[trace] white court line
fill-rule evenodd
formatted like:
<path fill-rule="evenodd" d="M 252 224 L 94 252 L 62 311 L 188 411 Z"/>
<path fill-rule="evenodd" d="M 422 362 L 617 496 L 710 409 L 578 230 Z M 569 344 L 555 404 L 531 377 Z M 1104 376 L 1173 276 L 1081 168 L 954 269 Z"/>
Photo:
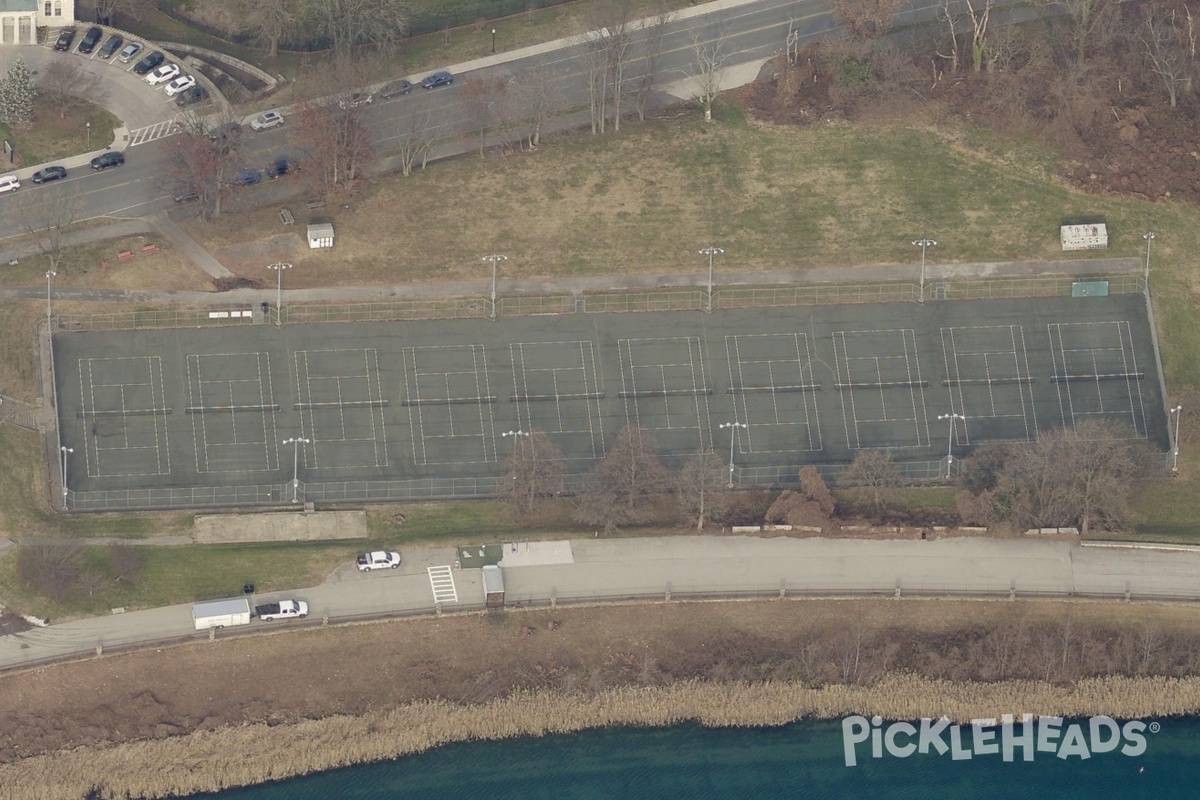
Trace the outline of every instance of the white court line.
<path fill-rule="evenodd" d="M 765 418 L 759 413 L 762 403 L 752 403 L 753 394 L 745 391 L 733 391 L 735 417 L 750 426 L 738 437 L 747 444 L 738 452 L 755 453 L 792 452 L 795 448 L 789 434 L 782 434 L 775 428 L 785 426 L 800 426 L 803 430 L 802 450 L 811 452 L 823 449 L 816 402 L 808 392 L 799 392 L 801 417 L 795 419 L 791 409 L 780 405 L 782 395 L 776 388 L 791 384 L 804 385 L 806 381 L 804 365 L 811 362 L 807 334 L 794 332 L 774 334 L 733 334 L 725 336 L 731 386 L 738 387 L 770 385 L 770 414 Z M 763 384 L 758 372 L 748 378 L 747 368 L 767 369 L 767 384 Z M 782 351 L 785 347 L 791 351 L 787 357 L 773 358 L 772 354 Z M 767 440 L 767 447 L 756 444 L 756 436 L 759 441 Z M 793 367 L 796 371 L 794 379 L 791 374 Z"/>
<path fill-rule="evenodd" d="M 386 443 L 386 424 L 382 405 L 383 395 L 376 347 L 296 351 L 297 394 L 302 404 L 301 411 L 302 429 L 314 445 L 304 449 L 305 466 L 310 469 L 338 469 L 388 466 Z M 365 384 L 367 407 L 354 407 L 347 404 L 363 395 L 359 392 L 350 390 Z M 356 426 L 366 413 L 366 423 L 360 428 Z M 317 408 L 317 402 L 327 402 L 333 405 Z M 317 396 L 335 399 L 317 401 Z M 349 446 L 334 450 L 337 445 Z M 318 425 L 318 411 L 322 420 Z"/>
<path fill-rule="evenodd" d="M 894 423 L 913 423 L 915 439 L 910 442 L 890 444 L 891 448 L 924 448 L 930 445 L 923 388 L 917 385 L 921 380 L 915 332 L 908 328 L 849 331 L 837 331 L 833 333 L 835 364 L 839 383 L 850 384 L 854 382 L 856 371 L 861 374 L 863 368 L 852 369 L 852 364 L 867 363 L 867 372 L 874 372 L 875 382 L 884 383 L 882 366 L 885 361 L 899 361 L 903 356 L 905 369 L 905 378 L 909 383 L 909 391 L 909 403 L 904 405 L 911 410 L 911 416 L 891 416 L 887 407 L 884 387 L 878 387 L 880 405 L 883 416 L 879 418 L 861 417 L 857 411 L 856 390 L 852 388 L 839 390 L 849 449 L 863 449 L 859 422 Z M 847 335 L 855 335 L 859 341 L 866 340 L 866 346 L 876 351 L 884 351 L 886 355 L 876 355 L 849 357 Z M 886 352 L 892 347 L 899 332 L 903 353 Z M 852 437 L 850 430 L 851 419 L 854 429 Z M 844 364 L 845 378 L 841 378 Z"/>
<path fill-rule="evenodd" d="M 518 428 L 526 430 L 537 428 L 547 429 L 548 434 L 587 434 L 588 442 L 584 455 L 571 455 L 578 449 L 573 446 L 563 447 L 564 459 L 596 459 L 603 448 L 603 442 L 597 443 L 593 417 L 599 417 L 599 399 L 587 396 L 599 391 L 595 374 L 594 348 L 591 341 L 515 342 L 510 344 L 514 388 L 524 398 L 517 401 Z M 533 394 L 554 396 L 552 407 L 543 414 L 535 414 L 534 409 L 545 409 L 550 403 L 546 400 L 530 401 Z M 582 401 L 587 427 L 579 427 L 577 408 Z M 564 397 L 581 393 L 584 397 Z M 589 356 L 592 360 L 589 374 Z"/>
<path fill-rule="evenodd" d="M 451 566 L 429 566 L 427 570 L 435 603 L 439 604 L 446 603 L 457 603 L 458 599 Z"/>
<path fill-rule="evenodd" d="M 701 391 L 707 388 L 704 361 L 703 345 L 698 336 L 631 339 L 618 339 L 618 348 L 622 378 L 622 390 L 625 394 L 626 416 L 627 421 L 647 429 L 682 432 L 696 430 L 700 448 L 710 446 L 711 431 L 708 397 Z M 671 406 L 672 397 L 664 395 L 662 399 L 662 415 L 666 424 L 648 426 L 643 423 L 640 404 L 649 398 L 637 398 L 638 391 L 670 391 L 672 381 L 686 385 L 689 374 L 691 383 L 692 410 L 696 423 L 676 425 Z M 687 361 L 667 361 L 660 358 L 639 364 L 635 359 L 634 345 L 658 347 L 665 345 L 674 348 L 686 345 Z M 644 376 L 639 390 L 638 372 L 654 376 L 647 390 Z M 672 380 L 668 380 L 668 368 L 678 368 L 681 374 L 671 373 Z M 688 452 L 694 451 L 694 447 L 689 447 Z"/>
<path fill-rule="evenodd" d="M 170 474 L 168 431 L 162 413 L 143 414 L 146 410 L 165 409 L 165 389 L 162 376 L 161 360 L 160 356 L 132 356 L 128 357 L 104 357 L 80 359 L 80 376 L 85 428 L 84 435 L 85 464 L 88 477 L 121 477 Z M 148 436 L 153 438 L 153 471 L 139 470 L 106 472 L 103 454 L 123 452 L 135 454 L 138 464 L 144 460 L 136 451 L 149 451 L 152 447 L 142 444 L 133 447 L 130 441 L 130 420 L 135 416 L 132 412 L 151 417 L 148 431 L 138 431 L 143 440 Z M 104 410 L 112 412 L 119 411 L 121 446 L 103 447 L 94 427 L 99 424 L 95 392 L 98 385 L 102 389 L 115 390 L 119 406 Z M 103 365 L 99 362 L 130 362 L 144 364 L 146 375 L 145 382 L 100 383 L 95 380 L 95 369 Z M 131 409 L 126 401 L 128 389 L 148 389 L 149 397 L 140 401 L 137 407 Z M 86 427 L 90 421 L 91 429 Z"/>
<path fill-rule="evenodd" d="M 493 463 L 498 459 L 493 404 L 483 400 L 489 396 L 486 348 L 478 344 L 407 347 L 402 351 L 415 462 L 423 465 Z M 455 416 L 455 404 L 447 403 L 443 427 L 449 429 L 449 434 L 432 434 L 428 432 L 423 406 L 445 400 L 475 399 L 478 407 L 480 430 L 461 433 L 456 430 L 462 422 L 462 415 Z M 479 456 L 457 461 L 441 460 L 431 461 L 430 444 L 440 440 L 451 446 L 459 447 L 475 439 L 479 441 Z M 418 357 L 428 355 L 442 365 L 451 360 L 450 351 L 461 351 L 465 349 L 470 353 L 473 368 L 453 370 L 445 369 L 423 371 Z M 474 395 L 456 397 L 450 379 L 456 376 L 469 376 L 474 385 Z M 423 384 L 422 379 L 432 377 L 439 390 L 431 396 L 428 380 Z M 409 355 L 413 371 L 409 372 Z"/>

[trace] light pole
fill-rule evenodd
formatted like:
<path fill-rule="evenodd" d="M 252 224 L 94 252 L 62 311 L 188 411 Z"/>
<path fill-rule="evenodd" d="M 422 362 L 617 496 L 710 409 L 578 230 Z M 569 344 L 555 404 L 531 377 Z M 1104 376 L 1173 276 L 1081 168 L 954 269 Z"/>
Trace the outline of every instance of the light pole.
<path fill-rule="evenodd" d="M 309 444 L 312 440 L 305 438 L 296 437 L 288 439 L 282 441 L 283 445 L 294 444 L 294 460 L 293 479 L 292 483 L 293 487 L 293 496 L 291 502 L 298 503 L 298 456 L 300 444 Z"/>
<path fill-rule="evenodd" d="M 85 124 L 87 135 L 87 151 L 90 151 L 90 121 L 86 121 Z"/>
<path fill-rule="evenodd" d="M 1143 234 L 1143 238 L 1146 242 L 1146 250 L 1144 276 L 1145 286 L 1145 290 L 1148 294 L 1149 288 L 1150 262 L 1151 258 L 1151 242 L 1157 237 L 1153 231 L 1149 231 Z"/>
<path fill-rule="evenodd" d="M 748 424 L 736 422 L 722 423 L 718 425 L 719 429 L 731 428 L 731 435 L 729 465 L 729 478 L 728 485 L 731 489 L 734 485 L 734 447 L 736 440 L 738 428 L 748 428 Z"/>
<path fill-rule="evenodd" d="M 708 285 L 707 308 L 708 313 L 712 311 L 713 275 L 714 256 L 725 253 L 724 249 L 710 246 L 699 250 L 700 254 L 708 256 Z"/>
<path fill-rule="evenodd" d="M 1172 463 L 1172 472 L 1177 474 L 1178 466 L 1179 444 L 1180 423 L 1182 406 L 1178 405 L 1170 409 L 1170 412 L 1175 415 L 1175 433 L 1173 442 Z"/>
<path fill-rule="evenodd" d="M 920 274 L 919 283 L 919 302 L 924 303 L 925 265 L 926 247 L 938 245 L 936 241 L 926 237 L 911 243 L 921 248 Z"/>
<path fill-rule="evenodd" d="M 496 29 L 492 27 L 491 31 L 492 37 L 492 46 L 491 51 L 494 55 L 496 51 L 495 41 L 496 33 Z"/>
<path fill-rule="evenodd" d="M 491 262 L 492 269 L 491 288 L 491 311 L 490 318 L 494 321 L 496 318 L 496 312 L 497 292 L 496 288 L 497 272 L 497 263 L 507 260 L 508 256 L 501 254 L 493 253 L 482 257 L 482 261 Z"/>
<path fill-rule="evenodd" d="M 48 270 L 45 274 L 47 285 L 47 331 L 50 332 L 50 325 L 52 309 L 51 306 L 51 279 L 58 274 L 52 270 Z"/>
<path fill-rule="evenodd" d="M 67 455 L 74 453 L 73 449 L 65 446 L 60 446 L 61 462 L 61 476 L 63 503 L 63 509 L 66 510 L 67 506 L 68 487 L 67 486 Z"/>
<path fill-rule="evenodd" d="M 965 421 L 965 416 L 954 413 L 938 415 L 937 420 L 949 420 L 949 431 L 947 457 L 947 479 L 952 478 L 952 464 L 953 462 L 952 451 L 955 421 L 960 420 Z"/>
<path fill-rule="evenodd" d="M 268 265 L 268 269 L 277 271 L 277 324 L 282 326 L 282 291 L 281 293 L 283 271 L 292 267 L 290 263 L 277 262 L 273 264 Z"/>

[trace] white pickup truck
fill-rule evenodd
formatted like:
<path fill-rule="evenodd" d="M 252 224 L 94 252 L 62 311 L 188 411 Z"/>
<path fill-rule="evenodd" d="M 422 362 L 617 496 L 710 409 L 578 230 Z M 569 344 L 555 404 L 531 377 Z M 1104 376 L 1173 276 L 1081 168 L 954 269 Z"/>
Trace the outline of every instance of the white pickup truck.
<path fill-rule="evenodd" d="M 307 617 L 309 610 L 308 602 L 293 600 L 283 600 L 278 602 L 259 605 L 255 607 L 253 616 L 266 621 L 286 619 L 303 619 Z"/>
<path fill-rule="evenodd" d="M 401 557 L 399 553 L 392 551 L 372 551 L 358 556 L 356 562 L 358 569 L 366 573 L 374 569 L 381 569 L 388 568 L 395 569 L 399 567 L 401 562 Z"/>

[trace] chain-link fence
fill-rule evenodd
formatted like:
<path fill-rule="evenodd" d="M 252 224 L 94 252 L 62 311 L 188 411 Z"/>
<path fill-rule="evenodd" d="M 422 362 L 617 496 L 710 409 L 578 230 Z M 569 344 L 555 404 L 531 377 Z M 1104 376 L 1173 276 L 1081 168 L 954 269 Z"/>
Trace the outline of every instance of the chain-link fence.
<path fill-rule="evenodd" d="M 223 307 L 148 309 L 89 315 L 59 314 L 55 318 L 55 332 L 125 330 L 194 327 L 215 327 L 249 325 L 261 320 L 249 306 L 243 305 Z"/>

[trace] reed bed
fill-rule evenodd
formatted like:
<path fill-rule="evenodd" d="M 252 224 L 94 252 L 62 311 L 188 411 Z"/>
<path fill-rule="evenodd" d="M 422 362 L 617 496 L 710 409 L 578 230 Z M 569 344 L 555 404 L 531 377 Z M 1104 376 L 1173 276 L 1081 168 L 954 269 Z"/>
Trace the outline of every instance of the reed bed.
<path fill-rule="evenodd" d="M 905 674 L 888 674 L 869 686 L 830 685 L 814 687 L 792 682 L 724 683 L 689 681 L 662 687 L 625 687 L 596 692 L 518 691 L 507 697 L 471 707 L 440 701 L 415 702 L 385 713 L 330 717 L 287 725 L 247 724 L 186 736 L 48 754 L 0 766 L 0 800 L 72 800 L 86 798 L 162 798 L 278 780 L 318 771 L 416 754 L 450 742 L 558 734 L 609 726 L 668 726 L 690 721 L 709 726 L 778 726 L 804 718 L 835 719 L 851 714 L 878 715 L 891 720 L 946 716 L 956 722 L 1028 713 L 1074 717 L 1104 714 L 1119 718 L 1144 718 L 1194 714 L 1200 711 L 1200 677 L 1174 678 L 1092 677 L 1066 687 L 1037 682 L 958 683 Z"/>

